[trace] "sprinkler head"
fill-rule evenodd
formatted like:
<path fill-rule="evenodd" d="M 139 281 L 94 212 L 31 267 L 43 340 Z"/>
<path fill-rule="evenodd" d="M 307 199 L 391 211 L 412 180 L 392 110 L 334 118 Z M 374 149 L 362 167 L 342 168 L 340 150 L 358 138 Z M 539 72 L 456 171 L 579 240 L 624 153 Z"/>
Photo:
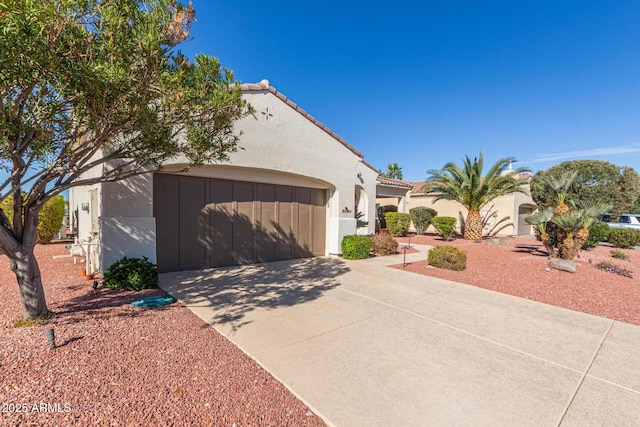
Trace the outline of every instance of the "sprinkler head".
<path fill-rule="evenodd" d="M 56 345 L 55 344 L 55 334 L 53 329 L 46 329 L 45 331 L 45 335 L 50 345 L 50 349 L 52 350 L 55 349 Z"/>

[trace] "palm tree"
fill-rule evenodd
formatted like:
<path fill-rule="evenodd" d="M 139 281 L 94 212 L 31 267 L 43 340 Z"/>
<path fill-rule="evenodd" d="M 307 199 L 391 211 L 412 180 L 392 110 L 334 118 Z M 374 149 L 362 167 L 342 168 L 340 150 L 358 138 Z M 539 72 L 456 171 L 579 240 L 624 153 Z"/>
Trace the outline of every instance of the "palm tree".
<path fill-rule="evenodd" d="M 396 163 L 392 163 L 387 166 L 387 171 L 382 174 L 382 176 L 393 179 L 397 179 L 401 180 L 402 178 L 402 168 L 397 165 L 399 164 Z"/>
<path fill-rule="evenodd" d="M 544 186 L 546 191 L 550 192 L 554 196 L 556 203 L 555 214 L 560 215 L 568 213 L 570 209 L 565 202 L 571 197 L 570 191 L 571 187 L 577 176 L 577 172 L 563 174 L 557 177 L 549 176 L 543 179 L 542 183 Z"/>
<path fill-rule="evenodd" d="M 524 218 L 527 223 L 535 226 L 538 228 L 540 235 L 540 239 L 548 253 L 551 257 L 555 256 L 554 242 L 550 235 L 549 236 L 548 224 L 554 216 L 554 208 L 546 208 L 544 209 L 528 215 Z"/>
<path fill-rule="evenodd" d="M 442 170 L 430 170 L 426 172 L 431 175 L 423 190 L 428 194 L 433 194 L 437 196 L 434 202 L 444 199 L 456 201 L 463 205 L 468 211 L 465 223 L 464 238 L 473 240 L 482 239 L 482 219 L 480 211 L 484 206 L 499 196 L 514 192 L 524 193 L 527 181 L 516 178 L 517 174 L 531 171 L 525 166 L 514 170 L 510 168 L 515 159 L 507 157 L 498 160 L 483 177 L 482 173 L 484 164 L 483 154 L 481 152 L 479 157 L 472 160 L 466 155 L 461 168 L 452 162 L 446 164 Z"/>

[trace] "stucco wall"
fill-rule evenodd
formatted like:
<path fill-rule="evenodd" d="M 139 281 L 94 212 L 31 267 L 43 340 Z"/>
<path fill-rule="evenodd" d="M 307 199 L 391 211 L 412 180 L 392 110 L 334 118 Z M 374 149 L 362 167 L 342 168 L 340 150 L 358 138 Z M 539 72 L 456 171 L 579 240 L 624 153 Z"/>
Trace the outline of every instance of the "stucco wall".
<path fill-rule="evenodd" d="M 187 175 L 319 188 L 326 188 L 328 196 L 326 222 L 326 254 L 339 254 L 341 240 L 346 235 L 356 233 L 355 206 L 355 190 L 357 185 L 366 199 L 365 219 L 369 223 L 364 233 L 374 233 L 376 178 L 379 173 L 362 161 L 361 157 L 271 92 L 264 90 L 243 93 L 244 98 L 254 107 L 256 113 L 239 120 L 233 129 L 240 138 L 239 150 L 231 155 L 230 161 L 222 164 L 190 169 Z M 100 214 L 101 264 L 104 268 L 123 256 L 145 256 L 155 263 L 155 220 L 153 216 L 153 176 L 149 174 L 114 183 L 97 184 L 100 195 Z M 88 187 L 72 188 L 72 210 L 89 197 Z M 176 158 L 165 164 L 165 171 L 178 173 L 185 164 L 184 159 Z M 84 238 L 87 233 L 83 228 L 79 237 Z"/>
<path fill-rule="evenodd" d="M 509 219 L 502 222 L 497 226 L 495 230 L 499 230 L 495 235 L 505 236 L 517 234 L 522 234 L 518 229 L 518 217 L 519 207 L 523 205 L 534 206 L 535 204 L 529 194 L 527 186 L 526 194 L 518 193 L 512 193 L 496 198 L 481 210 L 483 217 L 489 215 L 489 221 L 482 232 L 487 233 L 502 219 L 509 216 Z M 461 222 L 460 218 L 466 218 L 467 213 L 467 209 L 460 204 L 456 202 L 445 200 L 440 200 L 434 203 L 435 196 L 431 195 L 415 194 L 410 194 L 407 203 L 407 211 L 412 208 L 419 206 L 424 206 L 434 209 L 438 212 L 438 216 L 448 216 L 456 218 L 456 232 L 461 233 Z M 508 224 L 506 227 L 502 228 L 504 224 Z"/>

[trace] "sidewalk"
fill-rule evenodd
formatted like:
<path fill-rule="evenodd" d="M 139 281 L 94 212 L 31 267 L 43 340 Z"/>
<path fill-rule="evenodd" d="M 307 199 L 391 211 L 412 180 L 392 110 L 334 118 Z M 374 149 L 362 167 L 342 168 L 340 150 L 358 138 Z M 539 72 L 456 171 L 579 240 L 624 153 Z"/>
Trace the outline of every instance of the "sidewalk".
<path fill-rule="evenodd" d="M 640 331 L 639 327 L 460 284 L 392 269 L 385 265 L 402 263 L 402 255 L 357 261 L 317 258 L 202 271 L 162 274 L 160 285 L 254 358 L 330 423 L 339 426 L 451 426 L 603 426 L 637 426 L 640 419 Z M 407 254 L 407 262 L 426 259 L 425 246 L 419 254 Z"/>

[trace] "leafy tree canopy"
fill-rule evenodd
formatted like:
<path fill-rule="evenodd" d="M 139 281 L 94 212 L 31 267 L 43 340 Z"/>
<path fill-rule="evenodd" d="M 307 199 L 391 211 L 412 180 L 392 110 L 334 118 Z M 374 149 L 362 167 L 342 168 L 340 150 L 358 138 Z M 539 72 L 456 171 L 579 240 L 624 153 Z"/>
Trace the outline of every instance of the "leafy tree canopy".
<path fill-rule="evenodd" d="M 632 167 L 620 167 L 606 161 L 594 160 L 565 161 L 544 171 L 536 172 L 531 181 L 531 195 L 538 206 L 544 208 L 557 206 L 553 194 L 546 190 L 544 183 L 550 179 L 559 178 L 564 175 L 575 173 L 575 177 L 567 192 L 567 202 L 579 202 L 585 204 L 611 204 L 611 212 L 614 217 L 630 211 L 640 196 L 640 176 Z"/>
<path fill-rule="evenodd" d="M 73 186 L 116 180 L 158 168 L 168 159 L 179 156 L 185 164 L 195 165 L 223 160 L 236 149 L 238 140 L 233 131 L 233 122 L 247 111 L 239 86 L 233 83 L 233 74 L 222 67 L 216 58 L 200 54 L 191 62 L 176 47 L 189 38 L 190 25 L 195 19 L 194 9 L 175 0 L 50 0 L 0 0 L 0 94 L 2 102 L 0 113 L 0 169 L 9 177 L 0 181 L 0 201 L 13 196 L 11 212 L 0 213 L 0 253 L 8 256 L 17 277 L 27 317 L 47 313 L 40 276 L 33 254 L 39 212 L 47 200 Z"/>

